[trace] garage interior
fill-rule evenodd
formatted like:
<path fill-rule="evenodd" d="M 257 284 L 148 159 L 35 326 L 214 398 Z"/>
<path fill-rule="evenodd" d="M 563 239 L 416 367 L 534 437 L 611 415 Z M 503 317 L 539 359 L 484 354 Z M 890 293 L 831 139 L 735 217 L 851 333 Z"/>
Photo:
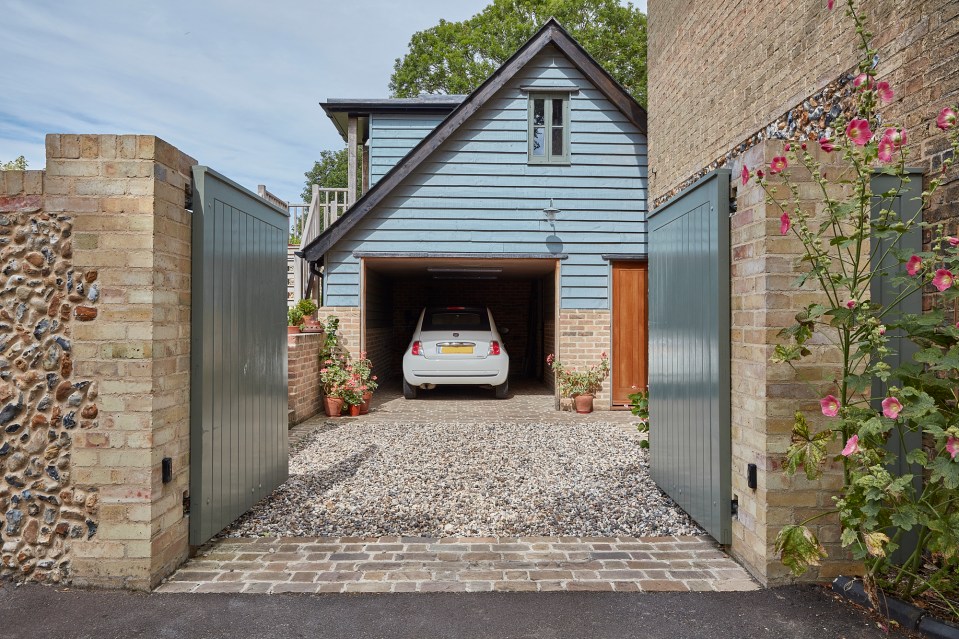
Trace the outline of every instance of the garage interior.
<path fill-rule="evenodd" d="M 553 388 L 552 373 L 545 364 L 545 357 L 555 350 L 557 307 L 556 285 L 557 258 L 513 258 L 415 257 L 362 257 L 363 289 L 362 320 L 364 331 L 364 347 L 381 382 L 400 381 L 403 353 L 409 344 L 421 311 L 425 306 L 488 306 L 501 333 L 508 329 L 502 340 L 510 359 L 510 380 L 538 380 L 551 392 Z"/>

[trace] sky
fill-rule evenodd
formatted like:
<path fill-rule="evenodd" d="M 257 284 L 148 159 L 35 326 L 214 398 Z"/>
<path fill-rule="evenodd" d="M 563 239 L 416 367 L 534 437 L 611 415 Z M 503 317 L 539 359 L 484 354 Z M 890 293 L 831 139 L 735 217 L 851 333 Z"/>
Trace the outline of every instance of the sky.
<path fill-rule="evenodd" d="M 333 97 L 362 98 L 389 97 L 388 83 L 395 59 L 405 54 L 410 36 L 443 20 L 459 21 L 478 13 L 491 0 L 269 0 L 166 0 L 157 3 L 132 0 L 85 0 L 79 3 L 50 0 L 0 0 L 0 163 L 24 154 L 31 169 L 43 168 L 45 133 L 131 133 L 156 135 L 253 191 L 260 183 L 285 200 L 300 201 L 304 175 L 322 150 L 342 148 L 343 142 L 317 103 Z M 631 3 L 645 12 L 646 0 Z"/>

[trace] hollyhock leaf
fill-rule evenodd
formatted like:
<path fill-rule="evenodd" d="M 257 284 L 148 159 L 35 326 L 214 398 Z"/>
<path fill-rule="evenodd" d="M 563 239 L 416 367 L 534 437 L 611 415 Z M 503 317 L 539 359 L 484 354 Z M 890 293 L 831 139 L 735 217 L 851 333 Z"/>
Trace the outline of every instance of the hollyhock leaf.
<path fill-rule="evenodd" d="M 809 480 L 816 480 L 822 473 L 822 464 L 827 452 L 827 442 L 832 433 L 828 430 L 812 435 L 807 421 L 802 413 L 796 411 L 790 446 L 787 451 L 785 469 L 787 475 L 794 475 L 800 466 L 804 467 L 804 472 Z"/>
<path fill-rule="evenodd" d="M 775 550 L 780 554 L 782 563 L 790 569 L 795 576 L 801 576 L 811 566 L 819 566 L 822 559 L 828 556 L 825 549 L 812 532 L 806 526 L 788 525 L 783 527 L 777 536 Z"/>
<path fill-rule="evenodd" d="M 871 555 L 875 557 L 884 557 L 886 554 L 884 547 L 889 541 L 889 537 L 883 533 L 876 531 L 868 532 L 863 535 L 867 551 Z"/>
<path fill-rule="evenodd" d="M 948 289 L 953 285 L 954 279 L 952 272 L 946 269 L 940 269 L 936 270 L 932 283 L 941 293 Z"/>
<path fill-rule="evenodd" d="M 944 456 L 939 456 L 932 462 L 931 467 L 932 472 L 930 477 L 930 481 L 934 482 L 942 480 L 944 488 L 950 490 L 954 490 L 959 489 L 959 463 L 956 463 L 955 458 Z"/>
<path fill-rule="evenodd" d="M 888 418 L 893 419 L 897 419 L 903 407 L 900 401 L 895 397 L 887 397 L 881 403 L 883 415 Z"/>
<path fill-rule="evenodd" d="M 957 119 L 956 111 L 947 107 L 941 110 L 936 121 L 938 129 L 947 130 L 955 126 Z"/>

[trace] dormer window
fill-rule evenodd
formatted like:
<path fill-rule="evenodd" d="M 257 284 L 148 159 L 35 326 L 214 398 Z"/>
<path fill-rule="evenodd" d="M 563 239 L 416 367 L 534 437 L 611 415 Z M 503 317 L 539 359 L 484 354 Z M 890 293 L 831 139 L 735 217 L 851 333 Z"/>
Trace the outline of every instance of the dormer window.
<path fill-rule="evenodd" d="M 529 164 L 570 164 L 569 146 L 569 93 L 529 93 Z"/>

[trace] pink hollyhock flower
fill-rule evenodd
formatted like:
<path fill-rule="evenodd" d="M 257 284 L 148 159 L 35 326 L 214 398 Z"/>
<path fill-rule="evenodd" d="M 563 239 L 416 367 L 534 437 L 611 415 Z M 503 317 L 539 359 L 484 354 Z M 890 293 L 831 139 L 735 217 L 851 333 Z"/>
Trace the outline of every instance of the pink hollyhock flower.
<path fill-rule="evenodd" d="M 747 184 L 750 177 L 750 173 L 747 166 L 743 165 L 741 174 L 742 184 L 744 186 Z"/>
<path fill-rule="evenodd" d="M 770 166 L 770 174 L 776 174 L 781 172 L 788 167 L 788 163 L 786 157 L 782 156 L 777 156 L 772 159 Z"/>
<path fill-rule="evenodd" d="M 764 178 L 765 174 L 763 170 L 762 169 L 758 169 L 756 173 L 757 177 L 760 179 Z"/>
<path fill-rule="evenodd" d="M 959 439 L 953 436 L 949 436 L 946 445 L 946 449 L 949 453 L 954 461 L 959 453 Z"/>
<path fill-rule="evenodd" d="M 801 149 L 805 151 L 807 148 L 807 144 L 804 142 L 800 144 Z"/>
<path fill-rule="evenodd" d="M 879 335 L 885 335 L 887 328 L 883 325 L 879 325 L 877 328 Z"/>
<path fill-rule="evenodd" d="M 552 365 L 555 360 L 555 354 L 551 354 L 547 356 L 546 361 L 548 365 Z"/>
<path fill-rule="evenodd" d="M 869 127 L 869 123 L 866 119 L 857 118 L 850 121 L 846 130 L 846 137 L 855 144 L 859 146 L 865 146 L 874 134 Z"/>
<path fill-rule="evenodd" d="M 832 10 L 834 7 L 834 1 L 836 0 L 827 0 L 827 6 L 829 10 Z"/>
<path fill-rule="evenodd" d="M 907 140 L 907 134 L 905 129 L 899 129 L 890 127 L 885 130 L 882 137 L 892 143 L 897 148 L 898 148 L 906 144 Z"/>
<path fill-rule="evenodd" d="M 835 148 L 830 139 L 825 137 L 821 137 L 818 141 L 820 146 L 823 151 L 827 153 L 831 153 Z"/>
<path fill-rule="evenodd" d="M 855 77 L 853 81 L 853 85 L 858 88 L 869 81 L 869 76 L 865 73 L 861 73 Z"/>
<path fill-rule="evenodd" d="M 788 143 L 786 143 L 784 147 L 785 152 L 789 152 L 791 149 L 791 145 Z"/>
<path fill-rule="evenodd" d="M 950 246 L 955 248 L 955 247 L 959 246 L 959 237 L 951 236 L 947 236 L 946 239 Z"/>
<path fill-rule="evenodd" d="M 848 301 L 847 300 L 846 305 L 848 309 L 852 309 L 856 307 L 857 305 L 857 301 L 853 299 L 852 299 Z"/>
<path fill-rule="evenodd" d="M 954 277 L 951 271 L 941 268 L 936 271 L 932 283 L 941 293 L 952 286 L 954 281 Z"/>
<path fill-rule="evenodd" d="M 860 448 L 858 444 L 859 439 L 858 435 L 852 435 L 847 442 L 841 454 L 844 456 L 848 457 L 853 454 L 860 452 Z"/>
<path fill-rule="evenodd" d="M 880 161 L 887 164 L 893 162 L 894 158 L 895 145 L 891 141 L 886 138 L 880 140 L 878 147 L 878 157 Z"/>
<path fill-rule="evenodd" d="M 937 118 L 937 127 L 943 130 L 947 130 L 955 126 L 957 119 L 956 111 L 947 107 L 942 109 Z"/>
<path fill-rule="evenodd" d="M 780 219 L 780 229 L 781 235 L 786 235 L 789 231 L 791 227 L 791 220 L 788 213 L 784 212 Z"/>
<path fill-rule="evenodd" d="M 881 403 L 883 415 L 888 418 L 893 419 L 897 419 L 903 407 L 900 401 L 895 397 L 887 397 Z"/>
<path fill-rule="evenodd" d="M 839 400 L 834 395 L 828 395 L 820 400 L 821 410 L 824 415 L 830 417 L 834 417 L 838 415 L 840 408 Z"/>
<path fill-rule="evenodd" d="M 914 276 L 918 274 L 922 267 L 922 258 L 916 255 L 911 256 L 906 264 L 906 271 L 910 276 Z"/>
<path fill-rule="evenodd" d="M 888 82 L 880 81 L 876 86 L 877 95 L 882 103 L 890 103 L 895 95 Z"/>

